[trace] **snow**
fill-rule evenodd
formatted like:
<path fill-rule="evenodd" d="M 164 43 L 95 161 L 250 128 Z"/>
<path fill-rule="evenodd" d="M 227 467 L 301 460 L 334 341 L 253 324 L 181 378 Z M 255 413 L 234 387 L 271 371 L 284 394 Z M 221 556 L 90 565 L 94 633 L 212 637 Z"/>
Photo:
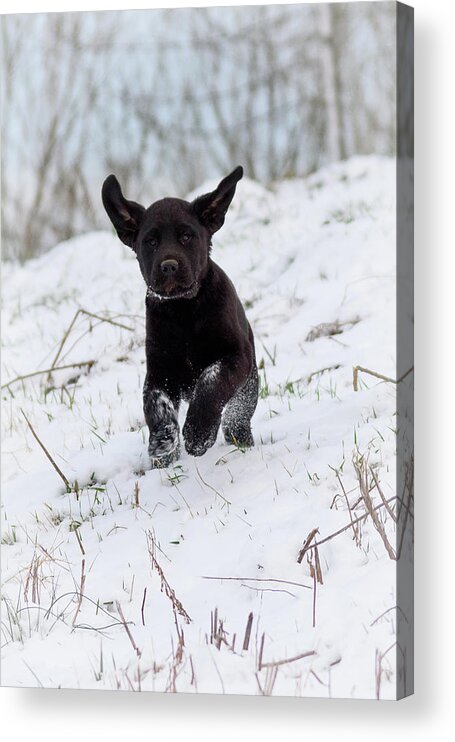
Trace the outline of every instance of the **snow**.
<path fill-rule="evenodd" d="M 377 659 L 396 642 L 396 568 L 370 518 L 362 520 L 357 544 L 350 527 L 318 548 L 323 584 L 315 583 L 307 556 L 296 562 L 304 541 L 315 527 L 319 542 L 349 524 L 350 515 L 340 482 L 346 491 L 354 519 L 364 514 L 352 460 L 356 451 L 368 455 L 386 497 L 394 497 L 396 438 L 396 387 L 360 372 L 361 389 L 353 391 L 352 370 L 356 364 L 395 378 L 395 161 L 383 158 L 361 157 L 328 167 L 306 179 L 278 182 L 271 191 L 246 179 L 240 182 L 223 229 L 214 238 L 213 257 L 233 280 L 254 330 L 262 393 L 253 419 L 254 449 L 246 451 L 225 444 L 220 430 L 216 444 L 201 458 L 190 458 L 182 448 L 181 459 L 167 470 L 150 470 L 142 405 L 145 288 L 133 253 L 110 232 L 92 233 L 69 240 L 23 266 L 3 265 L 2 382 L 52 366 L 59 349 L 57 366 L 94 362 L 28 378 L 3 389 L 2 604 L 2 685 L 164 691 L 376 698 L 378 685 Z M 395 698 L 396 673 L 394 650 L 381 659 L 379 697 Z M 69 482 L 69 492 L 33 436 L 21 409 Z M 394 523 L 383 509 L 380 514 L 391 543 L 395 544 Z M 249 648 L 242 649 L 249 613 L 253 615 Z M 61 341 L 80 307 L 95 316 L 79 313 L 62 348 Z M 266 665 L 310 652 L 306 657 L 272 667 Z M 175 606 L 180 604 L 191 619 L 189 624 Z M 186 408 L 178 416 L 182 428 Z"/>

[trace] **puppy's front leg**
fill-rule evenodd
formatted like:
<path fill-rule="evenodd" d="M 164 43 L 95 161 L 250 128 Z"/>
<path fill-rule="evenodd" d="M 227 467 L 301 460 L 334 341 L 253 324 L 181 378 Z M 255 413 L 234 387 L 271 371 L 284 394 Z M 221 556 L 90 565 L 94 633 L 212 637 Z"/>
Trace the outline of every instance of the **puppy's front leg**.
<path fill-rule="evenodd" d="M 143 405 L 146 422 L 149 429 L 149 439 L 148 452 L 151 460 L 152 468 L 167 467 L 179 458 L 179 429 L 177 415 L 177 407 L 166 392 L 154 384 L 151 379 L 147 376 L 143 391 Z"/>
<path fill-rule="evenodd" d="M 186 451 L 192 456 L 201 456 L 215 443 L 217 434 L 221 421 L 221 415 L 224 407 L 240 385 L 245 382 L 248 377 L 250 365 L 249 359 L 239 355 L 228 357 L 211 365 L 204 370 L 198 380 L 191 398 L 183 430 Z"/>

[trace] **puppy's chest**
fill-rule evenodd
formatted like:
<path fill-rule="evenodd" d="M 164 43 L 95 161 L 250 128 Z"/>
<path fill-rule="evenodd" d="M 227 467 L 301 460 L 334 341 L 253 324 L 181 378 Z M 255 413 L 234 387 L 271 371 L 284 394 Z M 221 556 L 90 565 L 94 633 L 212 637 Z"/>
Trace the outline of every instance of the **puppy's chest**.
<path fill-rule="evenodd" d="M 178 321 L 166 322 L 149 322 L 147 329 L 147 339 L 149 346 L 152 350 L 152 355 L 163 355 L 179 375 L 184 376 L 188 385 L 194 382 L 206 367 L 220 358 L 222 354 L 222 339 L 214 329 L 202 321 L 195 322 L 190 316 L 186 317 L 181 316 Z"/>

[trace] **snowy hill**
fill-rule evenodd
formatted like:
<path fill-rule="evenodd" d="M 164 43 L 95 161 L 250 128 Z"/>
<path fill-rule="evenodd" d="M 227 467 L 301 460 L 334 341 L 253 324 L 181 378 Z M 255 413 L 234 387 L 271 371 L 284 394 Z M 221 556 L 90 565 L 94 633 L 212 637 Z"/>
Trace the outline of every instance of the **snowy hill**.
<path fill-rule="evenodd" d="M 183 453 L 179 464 L 166 471 L 148 470 L 141 390 L 144 377 L 144 285 L 133 253 L 109 232 L 87 234 L 62 244 L 23 266 L 4 264 L 2 286 L 2 380 L 3 386 L 2 609 L 3 685 L 287 695 L 394 698 L 395 692 L 395 643 L 396 567 L 360 496 L 359 471 L 373 472 L 386 500 L 395 496 L 396 386 L 360 372 L 358 392 L 353 390 L 353 367 L 359 365 L 395 377 L 395 162 L 382 158 L 358 158 L 320 171 L 305 180 L 283 181 L 271 192 L 250 181 L 241 181 L 224 227 L 214 241 L 213 257 L 234 281 L 254 331 L 261 378 L 261 395 L 253 423 L 256 447 L 245 453 L 219 441 L 201 459 Z M 374 485 L 369 494 L 391 546 L 395 545 L 395 524 Z M 31 427 L 69 483 L 67 487 L 31 431 Z M 316 532 L 299 564 L 299 552 L 315 528 Z"/>

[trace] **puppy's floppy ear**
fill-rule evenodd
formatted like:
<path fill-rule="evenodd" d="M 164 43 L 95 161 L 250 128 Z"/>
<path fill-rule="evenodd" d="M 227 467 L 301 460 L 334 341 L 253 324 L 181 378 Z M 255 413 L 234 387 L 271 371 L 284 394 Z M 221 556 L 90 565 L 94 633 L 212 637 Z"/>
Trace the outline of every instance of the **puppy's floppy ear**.
<path fill-rule="evenodd" d="M 102 198 L 103 204 L 108 215 L 117 232 L 118 236 L 123 243 L 134 249 L 134 244 L 145 209 L 136 202 L 125 199 L 123 195 L 117 178 L 112 174 L 105 179 L 102 188 Z"/>
<path fill-rule="evenodd" d="M 239 165 L 233 172 L 222 180 L 214 191 L 196 198 L 192 205 L 193 211 L 199 220 L 212 234 L 221 228 L 224 222 L 226 213 L 235 193 L 237 183 L 243 176 L 243 168 Z"/>

